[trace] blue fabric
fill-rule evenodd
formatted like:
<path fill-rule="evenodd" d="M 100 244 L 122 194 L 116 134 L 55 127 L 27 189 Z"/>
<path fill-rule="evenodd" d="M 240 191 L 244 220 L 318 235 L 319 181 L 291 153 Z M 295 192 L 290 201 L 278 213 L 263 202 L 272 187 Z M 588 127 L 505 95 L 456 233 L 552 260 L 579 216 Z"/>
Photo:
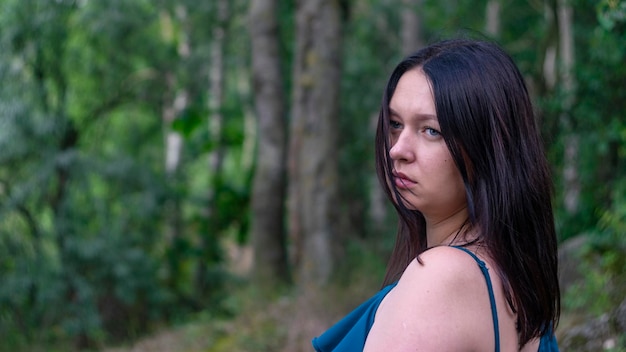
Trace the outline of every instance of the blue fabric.
<path fill-rule="evenodd" d="M 319 352 L 354 352 L 363 350 L 369 332 L 374 322 L 376 312 L 380 304 L 384 298 L 397 284 L 395 283 L 385 287 L 371 298 L 362 304 L 321 335 L 312 340 L 312 344 L 315 350 Z M 557 341 L 551 329 L 541 338 L 538 352 L 559 352 Z M 494 306 L 492 302 L 492 316 L 494 316 L 494 326 L 497 326 L 497 316 Z M 488 274 L 485 275 L 491 296 L 493 292 Z M 477 260 L 481 271 L 485 272 L 480 264 L 483 261 Z M 496 351 L 499 351 L 499 342 L 497 342 Z M 474 257 L 473 253 L 468 251 Z"/>
<path fill-rule="evenodd" d="M 557 341 L 552 329 L 549 329 L 541 338 L 539 347 L 538 352 L 559 352 L 559 349 Z"/>
<path fill-rule="evenodd" d="M 388 292 L 396 286 L 396 282 L 385 287 L 371 298 L 362 304 L 320 336 L 312 340 L 313 347 L 319 352 L 338 352 L 361 351 L 363 350 L 367 336 L 374 322 L 374 318 L 379 305 Z"/>

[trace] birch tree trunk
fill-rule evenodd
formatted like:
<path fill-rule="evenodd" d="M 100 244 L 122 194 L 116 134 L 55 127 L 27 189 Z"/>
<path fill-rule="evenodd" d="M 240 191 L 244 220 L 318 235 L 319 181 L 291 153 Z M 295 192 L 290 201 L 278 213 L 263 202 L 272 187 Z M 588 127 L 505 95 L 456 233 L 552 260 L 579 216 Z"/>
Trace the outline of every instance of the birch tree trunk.
<path fill-rule="evenodd" d="M 254 251 L 254 278 L 261 284 L 268 285 L 278 282 L 289 282 L 289 277 L 285 221 L 286 175 L 286 139 L 285 94 L 282 82 L 279 48 L 279 29 L 277 17 L 278 0 L 252 0 L 249 10 L 249 23 L 252 51 L 252 65 L 253 87 L 255 113 L 258 126 L 258 136 L 255 173 L 253 182 L 251 235 Z"/>
<path fill-rule="evenodd" d="M 295 247 L 295 259 L 298 266 L 299 282 L 303 284 L 323 284 L 327 282 L 335 265 L 333 243 L 337 244 L 336 221 L 334 215 L 338 212 L 337 199 L 337 140 L 336 132 L 338 128 L 341 51 L 341 25 L 340 6 L 338 0 L 299 0 L 297 4 L 296 17 L 296 49 L 295 53 L 291 134 L 288 162 L 289 184 L 289 231 Z"/>
<path fill-rule="evenodd" d="M 187 107 L 188 101 L 188 92 L 183 88 L 177 88 L 177 79 L 174 74 L 170 73 L 168 79 L 168 85 L 174 93 L 174 98 L 172 104 L 164 107 L 162 114 L 163 121 L 165 126 L 165 167 L 167 174 L 171 176 L 177 171 L 180 161 L 183 143 L 182 136 L 171 128 L 173 122 L 182 111 Z M 177 50 L 179 57 L 183 60 L 188 59 L 191 52 L 189 40 L 186 30 L 180 32 L 179 44 Z M 187 18 L 187 9 L 180 5 L 176 7 L 175 13 L 177 20 L 181 22 L 184 29 Z"/>
<path fill-rule="evenodd" d="M 165 171 L 170 180 L 174 181 L 179 167 L 183 144 L 183 138 L 180 133 L 172 129 L 172 124 L 187 106 L 188 102 L 188 92 L 183 88 L 179 88 L 178 79 L 175 72 L 165 72 L 168 90 L 163 100 L 166 102 L 162 112 L 162 117 L 165 142 Z M 178 34 L 179 38 L 174 38 L 174 34 L 168 26 L 163 26 L 162 36 L 167 40 L 178 40 L 177 52 L 181 61 L 189 58 L 191 51 L 188 35 L 184 24 L 187 20 L 187 14 L 185 6 L 179 5 L 175 9 L 173 16 L 182 24 L 183 30 Z M 182 228 L 182 212 L 180 202 L 177 198 L 168 199 L 168 208 L 166 216 L 167 225 L 165 235 L 167 241 L 171 244 L 169 248 L 176 248 L 176 244 L 180 239 Z M 176 259 L 176 255 L 168 256 L 168 286 L 175 287 L 180 274 L 180 264 Z"/>

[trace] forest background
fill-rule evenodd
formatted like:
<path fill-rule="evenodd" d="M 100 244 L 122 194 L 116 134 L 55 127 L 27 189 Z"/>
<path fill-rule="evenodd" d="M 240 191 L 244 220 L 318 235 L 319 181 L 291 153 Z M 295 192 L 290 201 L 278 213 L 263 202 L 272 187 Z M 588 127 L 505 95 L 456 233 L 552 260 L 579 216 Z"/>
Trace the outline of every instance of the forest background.
<path fill-rule="evenodd" d="M 528 82 L 552 167 L 555 186 L 554 207 L 561 248 L 576 248 L 562 267 L 575 277 L 564 283 L 563 318 L 557 334 L 565 344 L 569 333 L 584 322 L 609 321 L 601 334 L 602 349 L 623 351 L 626 340 L 616 309 L 624 302 L 626 262 L 626 2 L 619 0 L 251 0 L 106 0 L 0 0 L 0 332 L 1 350 L 49 351 L 119 349 L 175 351 L 309 351 L 309 339 L 379 288 L 395 233 L 394 216 L 375 179 L 373 148 L 374 124 L 386 79 L 400 58 L 429 42 L 461 34 L 496 39 L 513 56 Z M 592 339 L 584 334 L 580 347 Z"/>

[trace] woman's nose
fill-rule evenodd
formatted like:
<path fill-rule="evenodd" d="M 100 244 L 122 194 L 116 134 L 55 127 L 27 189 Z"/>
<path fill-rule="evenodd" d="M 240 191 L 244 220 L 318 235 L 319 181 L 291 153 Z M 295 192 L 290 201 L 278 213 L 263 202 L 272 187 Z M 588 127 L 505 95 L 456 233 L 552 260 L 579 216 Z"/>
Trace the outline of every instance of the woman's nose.
<path fill-rule="evenodd" d="M 389 152 L 391 159 L 395 161 L 402 161 L 409 162 L 414 160 L 414 144 L 406 133 L 403 131 L 392 146 Z"/>

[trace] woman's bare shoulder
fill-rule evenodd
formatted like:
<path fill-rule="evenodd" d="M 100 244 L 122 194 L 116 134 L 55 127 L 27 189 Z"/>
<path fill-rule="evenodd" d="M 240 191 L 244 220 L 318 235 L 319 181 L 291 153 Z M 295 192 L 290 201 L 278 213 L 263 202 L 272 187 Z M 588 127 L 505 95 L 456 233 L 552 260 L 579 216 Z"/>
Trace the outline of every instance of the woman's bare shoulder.
<path fill-rule="evenodd" d="M 435 247 L 421 254 L 420 261 L 414 260 L 408 265 L 397 285 L 381 303 L 366 345 L 374 350 L 385 346 L 388 351 L 414 350 L 415 346 L 420 346 L 418 350 L 428 351 L 465 350 L 479 349 L 484 343 L 485 334 L 489 334 L 490 321 L 481 322 L 490 316 L 481 313 L 490 310 L 486 287 L 481 273 L 472 257 L 458 249 L 450 247 Z"/>
<path fill-rule="evenodd" d="M 475 260 L 467 253 L 457 248 L 446 246 L 438 246 L 430 249 L 422 253 L 419 258 L 421 260 L 414 259 L 407 267 L 400 280 L 411 286 L 415 285 L 422 286 L 427 283 L 440 289 L 445 289 L 454 288 L 460 285 L 465 285 L 469 282 L 476 282 L 475 278 L 483 276 L 482 275 Z M 484 280 L 478 280 L 477 288 L 484 286 Z"/>

